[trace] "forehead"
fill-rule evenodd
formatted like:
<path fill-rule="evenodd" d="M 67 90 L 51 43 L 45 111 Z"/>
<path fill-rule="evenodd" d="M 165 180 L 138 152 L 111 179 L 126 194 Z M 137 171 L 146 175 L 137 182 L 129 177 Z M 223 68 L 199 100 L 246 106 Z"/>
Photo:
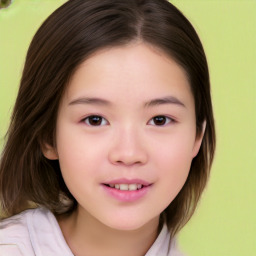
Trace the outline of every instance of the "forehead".
<path fill-rule="evenodd" d="M 81 96 L 106 98 L 116 102 L 138 102 L 145 101 L 151 98 L 170 96 L 174 96 L 193 105 L 193 98 L 191 93 L 190 86 L 185 71 L 172 59 L 160 50 L 150 45 L 142 43 L 133 44 L 117 47 L 109 48 L 98 51 L 80 65 L 74 74 L 67 88 L 64 98 L 65 101 L 70 101 Z"/>

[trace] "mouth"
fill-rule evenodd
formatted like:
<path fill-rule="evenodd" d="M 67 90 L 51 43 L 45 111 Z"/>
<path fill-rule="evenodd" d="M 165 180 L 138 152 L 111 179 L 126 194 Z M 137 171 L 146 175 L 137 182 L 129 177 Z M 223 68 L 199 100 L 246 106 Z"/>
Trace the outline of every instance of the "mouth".
<path fill-rule="evenodd" d="M 123 191 L 134 191 L 142 189 L 147 186 L 140 184 L 133 183 L 135 184 L 120 184 L 116 183 L 118 184 L 102 184 L 104 185 L 111 188 Z"/>
<path fill-rule="evenodd" d="M 146 196 L 146 195 L 150 190 L 153 184 L 144 181 L 138 180 L 125 180 L 121 179 L 123 180 L 119 180 L 103 183 L 102 184 L 104 191 L 110 196 L 115 199 L 119 201 L 126 202 L 132 202 L 142 198 Z"/>

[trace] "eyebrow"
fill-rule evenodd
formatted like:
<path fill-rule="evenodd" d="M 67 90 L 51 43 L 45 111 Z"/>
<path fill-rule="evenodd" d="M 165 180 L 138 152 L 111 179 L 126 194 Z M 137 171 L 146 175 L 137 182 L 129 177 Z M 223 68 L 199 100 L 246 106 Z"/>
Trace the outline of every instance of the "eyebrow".
<path fill-rule="evenodd" d="M 69 105 L 86 104 L 99 105 L 108 106 L 112 105 L 110 104 L 112 103 L 104 99 L 98 98 L 82 97 L 83 98 L 79 98 L 74 100 L 69 103 Z"/>
<path fill-rule="evenodd" d="M 146 108 L 160 105 L 169 104 L 174 104 L 180 106 L 185 107 L 185 104 L 183 103 L 177 98 L 173 96 L 166 96 L 168 97 L 156 98 L 144 103 L 144 107 Z M 101 98 L 89 97 L 80 97 L 82 98 L 78 98 L 70 102 L 68 105 L 77 105 L 82 104 L 97 105 L 106 106 L 110 106 L 113 104 L 109 101 Z"/>
<path fill-rule="evenodd" d="M 166 97 L 154 99 L 149 101 L 144 104 L 145 107 L 151 107 L 160 105 L 169 104 L 174 104 L 179 106 L 186 107 L 184 103 L 183 103 L 177 98 L 173 96 L 168 96 Z"/>

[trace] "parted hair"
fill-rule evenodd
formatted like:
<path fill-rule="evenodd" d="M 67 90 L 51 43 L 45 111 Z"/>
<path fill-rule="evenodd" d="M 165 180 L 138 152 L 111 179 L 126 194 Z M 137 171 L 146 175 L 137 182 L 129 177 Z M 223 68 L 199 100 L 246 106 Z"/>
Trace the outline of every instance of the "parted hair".
<path fill-rule="evenodd" d="M 45 143 L 55 146 L 56 124 L 59 104 L 65 89 L 74 73 L 81 63 L 94 53 L 103 48 L 126 45 L 137 41 L 141 41 L 159 48 L 183 68 L 189 82 L 194 99 L 196 116 L 197 135 L 201 135 L 203 122 L 206 121 L 206 127 L 201 147 L 197 156 L 193 159 L 188 177 L 180 192 L 163 213 L 172 237 L 176 234 L 192 216 L 207 182 L 215 150 L 215 133 L 213 113 L 211 99 L 209 74 L 207 62 L 203 47 L 195 30 L 186 17 L 174 6 L 166 0 L 69 0 L 49 16 L 38 30 L 33 38 L 28 50 L 18 93 L 9 128 L 6 135 L 6 141 L 1 155 L 0 170 L 0 191 L 1 213 L 8 217 L 18 213 L 33 206 L 45 206 L 55 214 L 71 213 L 77 206 L 77 202 L 66 186 L 62 177 L 58 160 L 50 160 L 44 157 L 41 146 Z"/>

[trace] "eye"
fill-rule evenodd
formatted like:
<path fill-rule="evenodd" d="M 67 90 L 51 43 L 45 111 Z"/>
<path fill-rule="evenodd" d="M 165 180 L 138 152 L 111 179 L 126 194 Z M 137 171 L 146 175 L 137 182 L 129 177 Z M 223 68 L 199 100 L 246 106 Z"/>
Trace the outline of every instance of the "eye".
<path fill-rule="evenodd" d="M 164 126 L 172 122 L 174 122 L 176 121 L 171 118 L 166 116 L 160 115 L 158 116 L 156 116 L 151 119 L 148 124 L 151 125 L 160 126 Z"/>
<path fill-rule="evenodd" d="M 83 118 L 83 122 L 84 122 L 89 126 L 100 126 L 107 125 L 108 123 L 108 121 L 104 118 L 100 116 L 96 115 L 93 115 L 89 116 L 84 119 Z"/>

